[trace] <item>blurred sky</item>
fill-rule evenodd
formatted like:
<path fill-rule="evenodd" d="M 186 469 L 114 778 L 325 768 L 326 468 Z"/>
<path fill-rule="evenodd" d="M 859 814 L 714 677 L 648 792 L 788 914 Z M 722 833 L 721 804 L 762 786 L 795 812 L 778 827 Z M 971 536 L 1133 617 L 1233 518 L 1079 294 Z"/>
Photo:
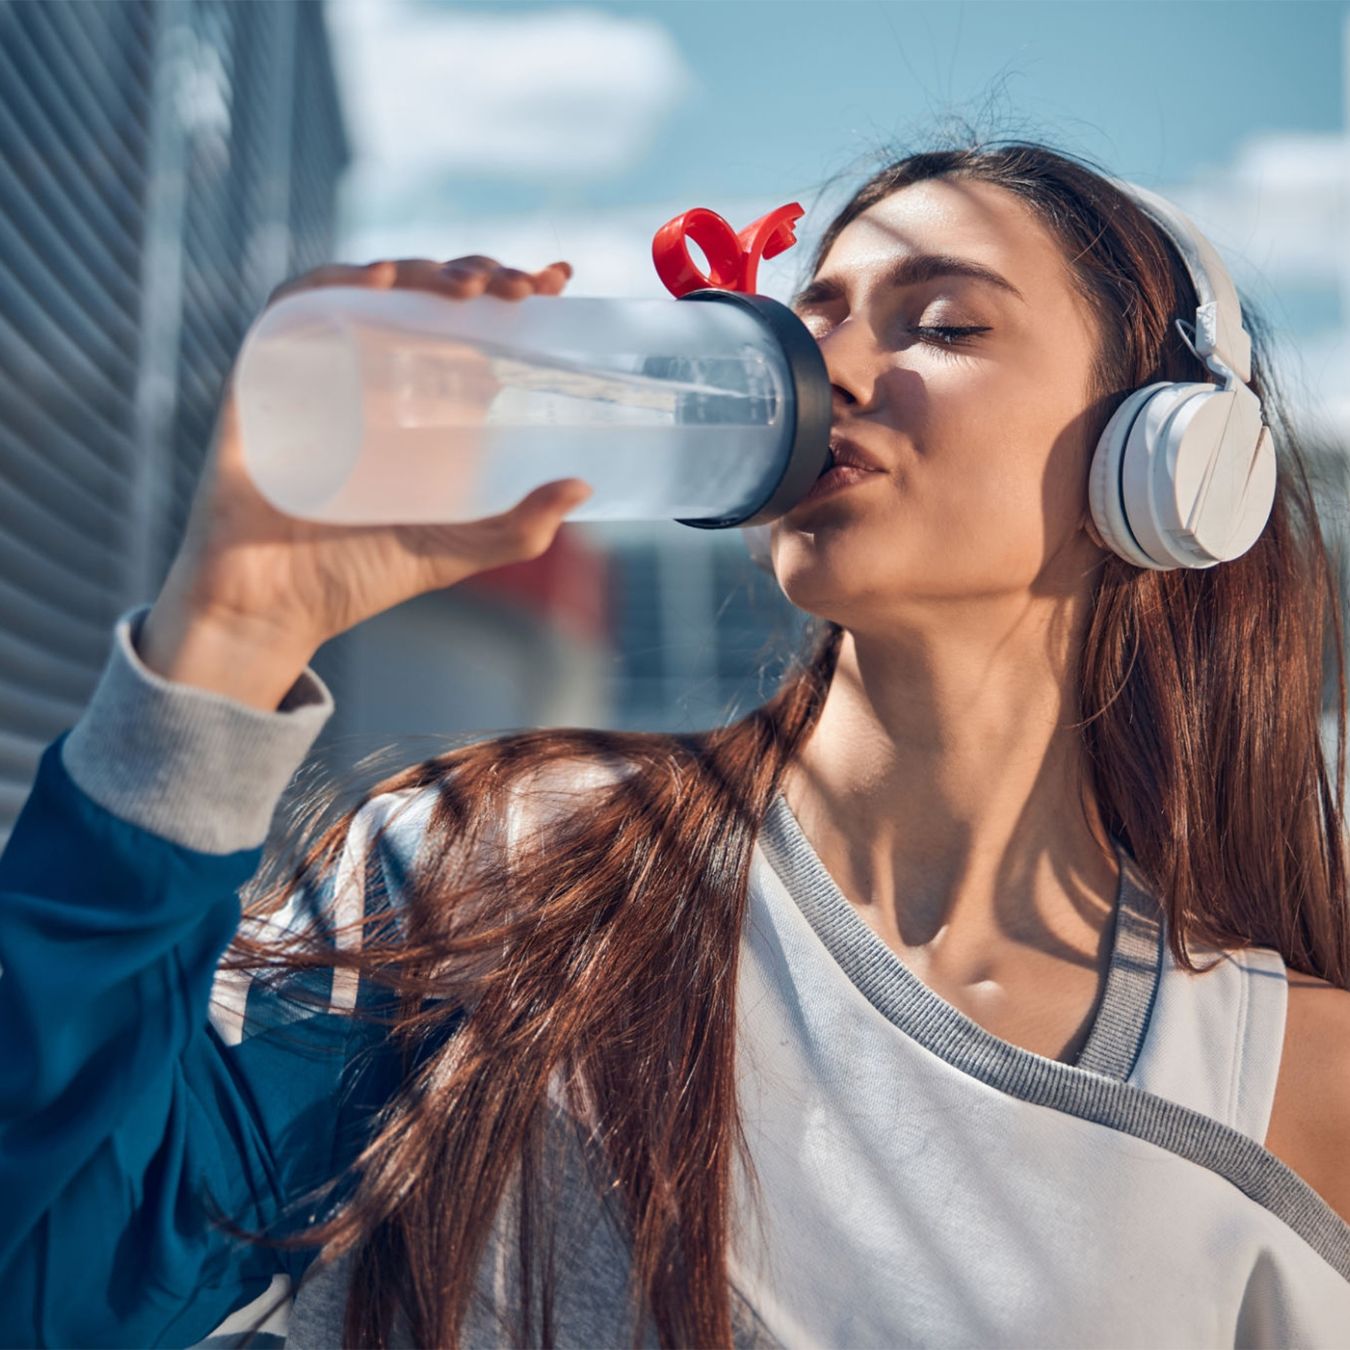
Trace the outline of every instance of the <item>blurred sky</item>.
<path fill-rule="evenodd" d="M 329 0 L 328 12 L 357 160 L 343 188 L 340 257 L 451 256 L 481 251 L 529 268 L 566 256 L 577 268 L 570 294 L 665 295 L 650 263 L 650 236 L 669 217 L 694 204 L 718 210 L 736 227 L 794 198 L 808 208 L 799 245 L 761 270 L 760 290 L 783 298 L 799 280 L 811 239 L 839 199 L 888 148 L 918 148 L 954 114 L 988 135 L 1042 138 L 1174 198 L 1212 236 L 1243 286 L 1298 349 L 1301 374 L 1350 438 L 1350 4 L 1342 0 L 1214 0 L 898 3 L 881 0 L 627 0 L 577 5 L 547 0 L 470 4 L 433 0 Z"/>

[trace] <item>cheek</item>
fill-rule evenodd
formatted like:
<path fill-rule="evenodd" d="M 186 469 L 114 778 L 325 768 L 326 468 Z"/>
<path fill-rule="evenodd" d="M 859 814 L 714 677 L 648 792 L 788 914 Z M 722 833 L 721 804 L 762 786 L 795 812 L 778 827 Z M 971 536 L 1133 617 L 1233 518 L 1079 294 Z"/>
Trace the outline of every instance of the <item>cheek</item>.
<path fill-rule="evenodd" d="M 1059 433 L 1056 421 L 1040 406 L 983 402 L 963 417 L 951 416 L 930 436 L 916 466 L 916 516 L 932 548 L 942 541 L 942 553 L 967 572 L 1023 578 L 1031 576 L 1075 528 L 1086 502 L 1086 464 L 1080 441 Z"/>
<path fill-rule="evenodd" d="M 1042 502 L 1049 461 L 1045 414 L 1022 395 L 1015 399 L 1005 398 L 997 388 L 984 387 L 966 388 L 946 399 L 935 389 L 924 425 L 916 428 L 917 469 L 958 515 L 969 509 L 990 520 L 1019 515 Z"/>

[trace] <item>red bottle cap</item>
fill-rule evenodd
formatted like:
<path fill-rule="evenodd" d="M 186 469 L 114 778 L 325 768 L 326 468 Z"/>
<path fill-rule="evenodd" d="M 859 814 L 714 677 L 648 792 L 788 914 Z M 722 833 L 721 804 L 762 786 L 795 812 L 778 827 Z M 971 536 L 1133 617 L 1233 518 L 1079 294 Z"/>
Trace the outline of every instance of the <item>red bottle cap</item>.
<path fill-rule="evenodd" d="M 795 201 L 774 209 L 737 233 L 722 216 L 704 207 L 691 208 L 666 223 L 654 235 L 652 250 L 655 267 L 666 288 L 677 298 L 696 289 L 714 288 L 754 294 L 760 258 L 773 258 L 797 242 L 793 225 L 805 212 Z M 712 275 L 706 277 L 690 259 L 687 240 L 692 239 L 703 249 Z"/>

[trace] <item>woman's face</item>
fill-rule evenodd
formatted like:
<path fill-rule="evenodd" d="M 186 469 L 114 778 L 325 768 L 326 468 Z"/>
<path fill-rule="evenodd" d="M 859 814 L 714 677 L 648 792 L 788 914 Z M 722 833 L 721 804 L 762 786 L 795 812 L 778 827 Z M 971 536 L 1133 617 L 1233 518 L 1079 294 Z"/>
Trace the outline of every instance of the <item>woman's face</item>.
<path fill-rule="evenodd" d="M 820 345 L 833 384 L 834 432 L 868 451 L 884 468 L 851 488 L 796 506 L 772 525 L 773 567 L 793 604 L 859 631 L 879 632 L 928 603 L 1083 591 L 1099 549 L 1084 532 L 1088 454 L 1089 378 L 1097 341 L 1093 317 L 1073 289 L 1060 247 L 1017 195 L 982 181 L 929 180 L 899 190 L 847 224 L 794 306 Z M 951 271 L 937 256 L 989 270 L 1005 283 Z M 974 329 L 962 334 L 930 331 L 945 328 Z"/>

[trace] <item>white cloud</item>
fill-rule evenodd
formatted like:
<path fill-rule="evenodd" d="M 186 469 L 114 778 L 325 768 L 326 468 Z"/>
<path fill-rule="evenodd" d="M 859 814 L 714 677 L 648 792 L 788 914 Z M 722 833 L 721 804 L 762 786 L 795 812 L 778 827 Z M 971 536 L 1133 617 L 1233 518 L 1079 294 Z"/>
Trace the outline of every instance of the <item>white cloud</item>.
<path fill-rule="evenodd" d="M 1340 133 L 1265 133 L 1245 141 L 1231 165 L 1202 172 L 1191 182 L 1168 193 L 1200 225 L 1228 258 L 1239 286 L 1245 274 L 1278 282 L 1326 282 L 1333 286 L 1350 284 L 1350 137 Z"/>
<path fill-rule="evenodd" d="M 406 182 L 430 171 L 457 171 L 518 178 L 598 177 L 618 173 L 638 160 L 666 116 L 692 90 L 694 81 L 670 33 L 657 22 L 584 8 L 562 7 L 524 12 L 465 10 L 414 5 L 407 0 L 332 0 L 328 12 L 337 65 L 359 160 L 357 172 L 366 183 L 375 175 Z"/>
<path fill-rule="evenodd" d="M 1271 356 L 1277 380 L 1288 400 L 1291 410 L 1302 428 L 1322 439 L 1338 444 L 1350 456 L 1350 327 L 1304 336 L 1278 336 Z"/>
<path fill-rule="evenodd" d="M 1191 182 L 1163 190 L 1211 239 L 1228 264 L 1235 282 L 1278 325 L 1272 361 L 1300 421 L 1350 445 L 1350 135 L 1343 133 L 1266 133 L 1244 141 L 1231 165 L 1205 170 Z M 1340 294 L 1342 321 L 1339 330 L 1289 333 L 1281 324 L 1281 288 L 1319 286 Z"/>

